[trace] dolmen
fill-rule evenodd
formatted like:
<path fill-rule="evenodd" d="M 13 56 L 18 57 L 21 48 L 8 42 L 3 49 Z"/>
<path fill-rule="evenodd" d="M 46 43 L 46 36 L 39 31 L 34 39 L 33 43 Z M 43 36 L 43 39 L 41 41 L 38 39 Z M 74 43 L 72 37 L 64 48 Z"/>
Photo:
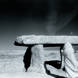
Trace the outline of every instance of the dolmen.
<path fill-rule="evenodd" d="M 15 45 L 18 46 L 24 46 L 28 47 L 31 51 L 32 54 L 31 59 L 30 65 L 27 70 L 27 72 L 34 72 L 44 74 L 44 78 L 50 78 L 48 77 L 54 78 L 55 78 L 55 77 L 47 75 L 44 64 L 46 62 L 44 61 L 48 61 L 52 59 L 50 58 L 51 59 L 46 59 L 46 57 L 44 55 L 44 48 L 43 50 L 44 46 L 50 45 L 51 46 L 59 46 L 60 48 L 60 52 L 61 52 L 63 48 L 69 46 L 65 44 L 68 42 L 72 45 L 77 45 L 78 43 L 78 36 L 54 36 L 40 35 L 24 35 L 22 36 L 17 37 L 17 39 L 15 41 Z M 46 66 L 48 67 L 47 70 L 48 68 L 50 72 L 51 70 L 51 73 L 55 73 L 54 74 L 56 73 L 52 72 L 54 70 L 55 68 Z M 62 76 L 62 74 L 60 70 L 57 72 L 60 72 L 58 73 L 56 74 L 59 75 L 59 78 L 61 78 L 60 74 L 58 74 L 61 73 Z M 63 62 L 65 61 L 61 61 L 62 62 L 61 69 L 64 67 L 64 63 Z M 63 59 L 62 54 L 61 56 L 61 60 Z M 68 50 L 67 50 L 68 52 L 70 51 Z M 67 77 L 66 74 L 65 76 Z M 49 68 L 53 68 L 51 69 Z M 71 52 L 71 49 L 70 50 Z"/>

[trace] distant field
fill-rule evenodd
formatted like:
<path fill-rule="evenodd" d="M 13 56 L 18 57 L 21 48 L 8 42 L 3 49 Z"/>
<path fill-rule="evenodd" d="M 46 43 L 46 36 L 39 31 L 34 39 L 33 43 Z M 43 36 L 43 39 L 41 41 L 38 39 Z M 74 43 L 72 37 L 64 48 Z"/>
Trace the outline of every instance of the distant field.
<path fill-rule="evenodd" d="M 0 72 L 20 72 L 24 71 L 23 57 L 25 52 L 24 50 L 0 50 Z"/>

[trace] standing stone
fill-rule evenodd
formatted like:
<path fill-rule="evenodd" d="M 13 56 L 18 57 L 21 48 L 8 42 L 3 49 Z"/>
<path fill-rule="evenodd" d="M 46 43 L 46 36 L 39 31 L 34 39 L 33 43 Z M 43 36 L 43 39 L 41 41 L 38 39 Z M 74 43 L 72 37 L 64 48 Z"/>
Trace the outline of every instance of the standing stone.
<path fill-rule="evenodd" d="M 32 72 L 45 73 L 44 64 L 44 60 L 43 59 L 44 57 L 42 53 L 44 52 L 43 49 L 43 45 L 36 45 L 34 46 L 33 46 L 31 50 L 32 54 L 30 67 L 29 67 L 28 71 Z"/>
<path fill-rule="evenodd" d="M 75 52 L 71 44 L 72 43 L 67 42 L 66 44 L 65 42 L 63 54 L 65 59 L 65 68 L 66 70 L 67 78 L 78 78 L 78 61 L 76 60 L 75 53 L 73 52 Z"/>

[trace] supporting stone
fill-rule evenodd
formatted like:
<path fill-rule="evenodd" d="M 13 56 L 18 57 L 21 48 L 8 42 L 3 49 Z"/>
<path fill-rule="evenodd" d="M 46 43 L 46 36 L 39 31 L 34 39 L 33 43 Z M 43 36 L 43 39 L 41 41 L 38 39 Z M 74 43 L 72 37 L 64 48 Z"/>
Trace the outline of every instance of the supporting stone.
<path fill-rule="evenodd" d="M 68 78 L 78 78 L 78 62 L 75 56 L 75 52 L 73 47 L 72 47 L 71 43 L 67 42 L 66 44 L 65 42 L 64 49 L 64 50 L 62 54 L 64 55 L 65 61 L 65 66 L 67 77 Z"/>
<path fill-rule="evenodd" d="M 36 45 L 34 46 L 33 46 L 31 50 L 32 54 L 30 67 L 28 68 L 28 72 L 32 72 L 45 73 L 44 62 L 44 58 L 43 51 L 44 53 L 43 49 L 43 45 Z"/>

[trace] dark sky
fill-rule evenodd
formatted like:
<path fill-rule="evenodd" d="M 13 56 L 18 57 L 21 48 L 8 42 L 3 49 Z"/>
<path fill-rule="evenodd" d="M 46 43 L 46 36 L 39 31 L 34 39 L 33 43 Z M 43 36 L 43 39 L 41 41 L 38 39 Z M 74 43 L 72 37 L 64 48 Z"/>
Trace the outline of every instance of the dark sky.
<path fill-rule="evenodd" d="M 28 34 L 35 34 L 52 35 L 78 35 L 78 25 L 77 27 L 78 23 L 78 0 L 9 0 L 11 1 L 7 0 L 0 0 L 0 49 L 21 49 L 21 47 L 15 47 L 13 44 L 13 43 L 17 36 Z"/>

